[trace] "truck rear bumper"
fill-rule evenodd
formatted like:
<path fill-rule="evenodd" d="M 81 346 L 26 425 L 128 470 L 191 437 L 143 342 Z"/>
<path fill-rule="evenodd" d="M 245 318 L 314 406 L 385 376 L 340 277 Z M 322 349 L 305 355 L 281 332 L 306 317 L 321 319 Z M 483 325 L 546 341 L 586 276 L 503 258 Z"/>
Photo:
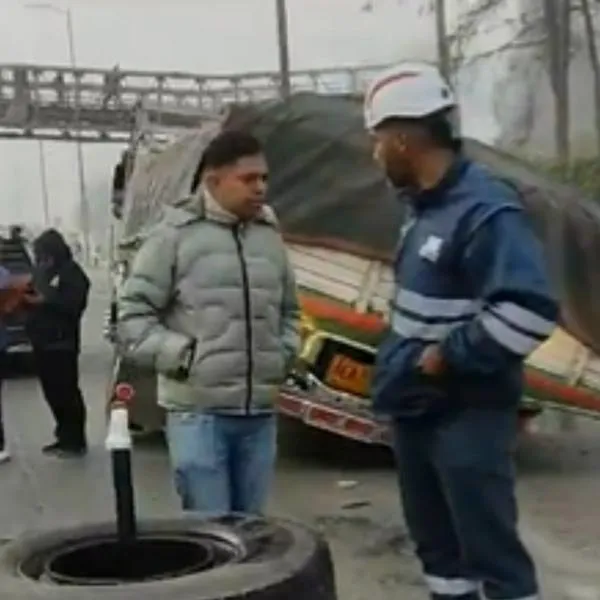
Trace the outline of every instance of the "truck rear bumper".
<path fill-rule="evenodd" d="M 391 432 L 386 421 L 375 417 L 365 404 L 365 400 L 348 394 L 340 393 L 324 385 L 315 378 L 309 377 L 310 390 L 299 389 L 296 385 L 285 385 L 279 395 L 278 410 L 281 414 L 301 421 L 308 426 L 316 428 L 363 443 L 392 447 Z M 543 409 L 535 404 L 531 405 L 524 403 L 519 412 L 519 429 L 523 434 L 532 431 L 530 424 Z"/>
<path fill-rule="evenodd" d="M 363 443 L 390 446 L 392 442 L 387 422 L 376 419 L 365 405 L 365 400 L 346 394 L 337 392 L 319 382 L 316 378 L 310 377 L 310 390 L 304 390 L 295 385 L 285 385 L 280 393 L 277 406 L 280 414 L 300 420 L 308 426 L 316 428 Z"/>

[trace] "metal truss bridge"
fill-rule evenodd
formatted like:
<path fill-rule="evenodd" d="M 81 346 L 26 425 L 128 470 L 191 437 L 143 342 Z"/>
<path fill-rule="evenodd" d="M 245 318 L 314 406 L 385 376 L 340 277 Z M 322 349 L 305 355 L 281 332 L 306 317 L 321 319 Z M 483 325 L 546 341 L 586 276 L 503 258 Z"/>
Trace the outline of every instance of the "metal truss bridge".
<path fill-rule="evenodd" d="M 0 66 L 0 138 L 74 141 L 87 142 L 128 142 L 142 112 L 146 123 L 163 131 L 193 128 L 208 120 L 218 119 L 229 104 L 261 101 L 279 98 L 280 81 L 277 73 L 254 73 L 230 75 L 207 76 L 188 73 L 122 70 L 116 67 L 111 70 L 61 67 L 45 65 L 14 64 Z M 291 87 L 293 92 L 307 91 L 324 94 L 355 95 L 362 93 L 368 80 L 380 67 L 339 68 L 292 72 Z"/>

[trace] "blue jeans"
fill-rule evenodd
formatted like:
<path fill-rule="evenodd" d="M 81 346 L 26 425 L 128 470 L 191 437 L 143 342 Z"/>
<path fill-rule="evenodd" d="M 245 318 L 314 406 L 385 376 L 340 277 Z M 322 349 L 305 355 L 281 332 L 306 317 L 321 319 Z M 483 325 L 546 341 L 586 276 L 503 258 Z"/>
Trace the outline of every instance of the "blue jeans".
<path fill-rule="evenodd" d="M 167 437 L 176 490 L 181 499 L 183 510 L 227 513 L 236 512 L 251 514 L 259 514 L 263 512 L 273 477 L 276 457 L 276 417 L 272 415 L 262 416 L 230 416 L 188 412 L 170 412 L 167 416 Z"/>

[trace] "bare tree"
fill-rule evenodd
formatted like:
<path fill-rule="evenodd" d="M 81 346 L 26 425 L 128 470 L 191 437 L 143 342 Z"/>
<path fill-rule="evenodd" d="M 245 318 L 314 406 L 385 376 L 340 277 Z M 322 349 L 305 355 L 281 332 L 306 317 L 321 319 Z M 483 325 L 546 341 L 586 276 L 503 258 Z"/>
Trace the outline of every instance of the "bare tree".
<path fill-rule="evenodd" d="M 503 25 L 513 29 L 509 38 L 498 46 L 481 52 L 469 53 L 466 49 L 475 38 L 482 25 L 497 14 L 505 5 L 505 0 L 485 0 L 469 1 L 459 18 L 457 26 L 450 36 L 446 30 L 444 0 L 437 0 L 429 5 L 436 18 L 438 52 L 442 66 L 448 70 L 454 70 L 465 64 L 469 64 L 503 52 L 511 51 L 539 49 L 537 53 L 528 52 L 529 57 L 542 60 L 548 74 L 554 100 L 554 135 L 557 158 L 566 165 L 570 160 L 570 106 L 569 77 L 572 42 L 572 14 L 574 10 L 585 10 L 583 5 L 575 6 L 574 0 L 532 0 L 523 3 L 523 9 L 516 18 L 503 19 Z M 600 150 L 600 67 L 596 58 L 598 81 L 597 97 L 599 144 Z M 367 0 L 368 11 L 376 10 L 376 0 Z M 596 53 L 595 39 L 588 33 L 588 44 L 594 43 L 594 57 Z M 588 5 L 591 0 L 580 0 Z M 593 24 L 587 23 L 593 32 Z"/>
<path fill-rule="evenodd" d="M 463 55 L 458 57 L 462 62 L 478 60 L 501 52 L 522 49 L 541 48 L 540 57 L 543 61 L 549 78 L 554 100 L 554 132 L 556 155 L 561 163 L 566 164 L 570 161 L 570 102 L 569 75 L 572 43 L 571 18 L 574 7 L 572 0 L 537 0 L 529 3 L 517 19 L 513 20 L 514 31 L 510 38 L 500 46 L 475 55 L 469 58 Z M 480 0 L 465 11 L 459 23 L 455 37 L 460 45 L 473 39 L 483 22 L 502 6 L 504 0 Z"/>
<path fill-rule="evenodd" d="M 458 66 L 475 62 L 498 54 L 523 50 L 529 50 L 542 47 L 546 39 L 545 30 L 541 10 L 530 7 L 513 18 L 502 17 L 498 14 L 500 9 L 504 6 L 504 0 L 480 0 L 475 3 L 470 3 L 467 9 L 460 17 L 455 31 L 452 37 L 453 41 L 455 61 Z M 511 34 L 500 44 L 482 51 L 467 53 L 465 49 L 488 20 L 495 17 L 500 21 L 500 25 L 511 30 Z M 538 5 L 543 0 L 535 0 Z"/>
<path fill-rule="evenodd" d="M 546 52 L 548 72 L 553 93 L 555 109 L 555 141 L 558 160 L 563 164 L 567 164 L 570 160 L 570 105 L 569 82 L 569 70 L 571 54 L 571 0 L 543 0 L 543 14 L 546 31 Z"/>
<path fill-rule="evenodd" d="M 594 103 L 595 109 L 595 127 L 596 139 L 598 147 L 598 153 L 600 156 L 600 59 L 598 53 L 598 49 L 591 5 L 589 0 L 581 0 L 581 8 L 585 29 L 587 46 L 590 64 L 593 74 Z"/>

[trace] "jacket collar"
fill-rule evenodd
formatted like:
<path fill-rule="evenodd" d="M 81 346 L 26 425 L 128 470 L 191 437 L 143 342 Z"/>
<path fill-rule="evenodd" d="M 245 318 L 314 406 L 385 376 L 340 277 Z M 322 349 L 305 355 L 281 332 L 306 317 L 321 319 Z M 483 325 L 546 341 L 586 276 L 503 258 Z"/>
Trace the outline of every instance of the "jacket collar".
<path fill-rule="evenodd" d="M 431 206 L 446 201 L 448 192 L 458 184 L 466 172 L 471 162 L 462 155 L 459 154 L 444 175 L 438 184 L 434 188 L 418 191 L 414 191 L 410 193 L 410 202 L 415 212 L 419 212 Z"/>
<path fill-rule="evenodd" d="M 240 223 L 239 217 L 226 210 L 210 193 L 206 188 L 202 187 L 194 194 L 183 198 L 165 210 L 165 217 L 172 225 L 181 226 L 199 220 L 207 220 L 231 226 Z M 265 224 L 279 229 L 279 222 L 272 208 L 265 204 L 251 222 Z"/>

